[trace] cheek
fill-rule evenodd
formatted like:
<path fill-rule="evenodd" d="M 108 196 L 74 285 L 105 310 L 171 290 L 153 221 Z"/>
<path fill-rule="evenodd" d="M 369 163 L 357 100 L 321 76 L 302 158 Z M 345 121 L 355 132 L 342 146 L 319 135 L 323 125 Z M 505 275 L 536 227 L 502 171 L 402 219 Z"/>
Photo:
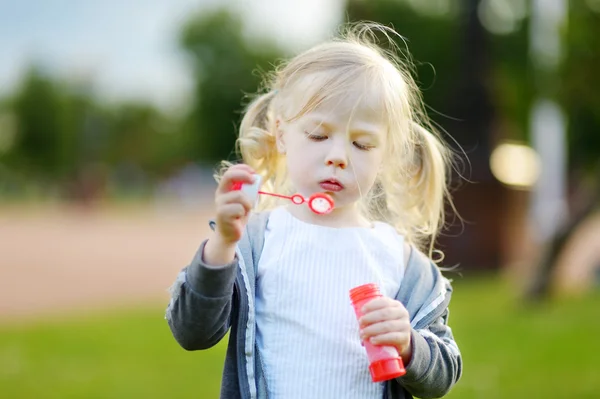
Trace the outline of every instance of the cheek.
<path fill-rule="evenodd" d="M 361 186 L 361 190 L 370 190 L 375 182 L 378 175 L 382 167 L 382 156 L 379 154 L 369 154 L 368 156 L 364 157 L 359 165 L 356 165 L 357 181 Z"/>
<path fill-rule="evenodd" d="M 383 166 L 383 151 L 372 150 L 372 152 L 368 153 L 363 153 L 358 162 L 358 168 L 361 172 L 360 174 L 363 178 L 368 179 L 373 179 L 376 177 Z"/>
<path fill-rule="evenodd" d="M 306 156 L 303 156 L 302 152 L 297 150 L 298 148 L 296 147 L 292 149 L 287 151 L 286 157 L 288 165 L 288 166 L 293 167 L 300 165 L 300 166 L 306 163 Z"/>
<path fill-rule="evenodd" d="M 382 149 L 374 158 L 373 165 L 374 165 L 373 172 L 375 176 L 378 175 L 381 170 L 385 167 L 384 162 L 384 157 L 385 153 Z"/>
<path fill-rule="evenodd" d="M 291 143 L 288 147 L 286 155 L 289 161 L 295 163 L 308 165 L 318 160 L 324 155 L 322 150 L 326 146 L 318 145 L 314 145 L 319 143 L 310 142 L 306 138 L 301 140 L 297 140 Z"/>
<path fill-rule="evenodd" d="M 297 182 L 305 180 L 311 174 L 306 172 L 314 168 L 310 158 L 308 155 L 308 152 L 297 151 L 297 147 L 296 150 L 288 151 L 286 158 L 286 162 L 289 176 Z"/>

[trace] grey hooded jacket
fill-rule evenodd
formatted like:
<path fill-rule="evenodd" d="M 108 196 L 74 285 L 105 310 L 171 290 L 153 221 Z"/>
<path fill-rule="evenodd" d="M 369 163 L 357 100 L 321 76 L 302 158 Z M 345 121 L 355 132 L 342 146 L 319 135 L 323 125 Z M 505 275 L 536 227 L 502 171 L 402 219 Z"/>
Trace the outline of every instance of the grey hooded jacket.
<path fill-rule="evenodd" d="M 221 387 L 221 399 L 266 399 L 268 395 L 255 338 L 255 309 L 254 304 L 256 271 L 264 240 L 264 234 L 269 212 L 252 214 L 243 236 L 236 249 L 236 259 L 228 265 L 217 267 L 209 266 L 202 261 L 202 255 L 206 240 L 202 243 L 191 263 L 181 271 L 171 289 L 171 300 L 166 311 L 166 318 L 175 339 L 186 350 L 200 350 L 213 347 L 230 331 Z M 449 281 L 442 276 L 438 268 L 422 253 L 412 247 L 402 284 L 396 297 L 407 309 L 411 318 L 413 354 L 405 375 L 385 383 L 384 399 L 423 398 L 436 398 L 444 396 L 459 379 L 462 372 L 462 359 L 448 323 L 448 306 L 452 291 Z"/>

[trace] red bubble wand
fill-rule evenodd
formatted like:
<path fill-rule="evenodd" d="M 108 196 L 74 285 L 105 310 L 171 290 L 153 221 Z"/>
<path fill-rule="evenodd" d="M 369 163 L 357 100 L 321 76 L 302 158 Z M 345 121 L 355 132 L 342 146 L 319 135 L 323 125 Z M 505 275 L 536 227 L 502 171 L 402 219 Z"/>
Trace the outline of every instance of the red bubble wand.
<path fill-rule="evenodd" d="M 253 202 L 256 202 L 258 195 L 267 195 L 290 200 L 293 204 L 300 205 L 306 203 L 311 211 L 321 215 L 330 213 L 334 208 L 334 200 L 328 194 L 319 192 L 312 195 L 308 198 L 303 197 L 301 194 L 294 194 L 290 196 L 262 191 L 259 189 L 262 181 L 261 175 L 254 175 L 255 179 L 254 184 L 245 184 L 241 182 L 235 182 L 232 187 L 232 190 L 241 190 L 249 196 Z"/>

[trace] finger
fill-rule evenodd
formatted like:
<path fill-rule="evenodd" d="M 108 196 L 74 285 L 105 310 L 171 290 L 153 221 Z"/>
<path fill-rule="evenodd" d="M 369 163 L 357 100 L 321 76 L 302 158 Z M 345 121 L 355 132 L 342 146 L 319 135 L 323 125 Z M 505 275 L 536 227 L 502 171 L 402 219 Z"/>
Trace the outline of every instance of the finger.
<path fill-rule="evenodd" d="M 370 342 L 375 345 L 392 345 L 397 347 L 404 348 L 410 345 L 410 332 L 391 332 L 375 336 L 370 338 Z"/>
<path fill-rule="evenodd" d="M 245 164 L 237 164 L 232 166 L 226 170 L 223 176 L 228 173 L 235 172 L 243 171 L 248 173 L 252 175 L 256 173 L 253 168 Z"/>
<path fill-rule="evenodd" d="M 245 170 L 250 173 L 252 174 L 256 173 L 254 169 L 248 165 L 247 164 L 239 163 L 241 164 L 237 164 L 233 165 L 226 170 Z"/>
<path fill-rule="evenodd" d="M 380 297 L 371 300 L 366 303 L 361 309 L 363 313 L 367 313 L 374 310 L 391 306 L 398 306 L 402 304 L 400 302 L 388 297 Z"/>
<path fill-rule="evenodd" d="M 222 177 L 217 190 L 218 193 L 223 193 L 231 191 L 235 183 L 239 182 L 247 184 L 251 184 L 255 182 L 255 178 L 252 173 L 240 168 L 228 170 Z"/>
<path fill-rule="evenodd" d="M 393 320 L 408 320 L 408 314 L 405 309 L 398 307 L 386 307 L 369 312 L 360 317 L 359 321 L 359 325 L 362 327 L 375 323 L 384 321 Z"/>
<path fill-rule="evenodd" d="M 245 209 L 241 204 L 237 203 L 227 204 L 223 205 L 220 209 L 220 215 L 224 218 L 230 220 L 238 219 L 244 217 L 247 213 Z"/>
<path fill-rule="evenodd" d="M 363 339 L 375 336 L 392 332 L 397 332 L 410 331 L 410 324 L 401 320 L 391 320 L 389 321 L 381 322 L 373 324 L 363 328 L 360 332 L 361 339 Z"/>
<path fill-rule="evenodd" d="M 241 169 L 232 169 L 234 170 L 229 170 L 222 176 L 217 192 L 221 193 L 226 192 L 233 190 L 235 184 L 239 183 L 246 184 L 250 184 L 254 183 L 255 179 L 254 175 L 245 170 Z"/>
<path fill-rule="evenodd" d="M 217 196 L 216 201 L 217 208 L 227 204 L 241 204 L 248 213 L 251 210 L 253 206 L 250 200 L 246 194 L 240 191 L 231 191 Z"/>

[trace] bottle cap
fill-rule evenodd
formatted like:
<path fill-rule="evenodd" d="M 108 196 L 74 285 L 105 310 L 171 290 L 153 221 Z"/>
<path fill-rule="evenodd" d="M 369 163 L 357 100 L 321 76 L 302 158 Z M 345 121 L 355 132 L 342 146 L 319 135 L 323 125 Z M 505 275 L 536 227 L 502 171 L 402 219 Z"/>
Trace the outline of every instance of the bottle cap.
<path fill-rule="evenodd" d="M 351 289 L 349 294 L 351 299 L 352 303 L 357 303 L 365 299 L 381 295 L 379 289 L 377 285 L 373 283 L 368 283 L 370 284 L 365 284 Z"/>
<path fill-rule="evenodd" d="M 401 358 L 394 358 L 390 359 L 386 359 L 374 362 L 369 366 L 369 368 L 373 382 L 380 382 L 403 376 L 406 372 Z"/>

